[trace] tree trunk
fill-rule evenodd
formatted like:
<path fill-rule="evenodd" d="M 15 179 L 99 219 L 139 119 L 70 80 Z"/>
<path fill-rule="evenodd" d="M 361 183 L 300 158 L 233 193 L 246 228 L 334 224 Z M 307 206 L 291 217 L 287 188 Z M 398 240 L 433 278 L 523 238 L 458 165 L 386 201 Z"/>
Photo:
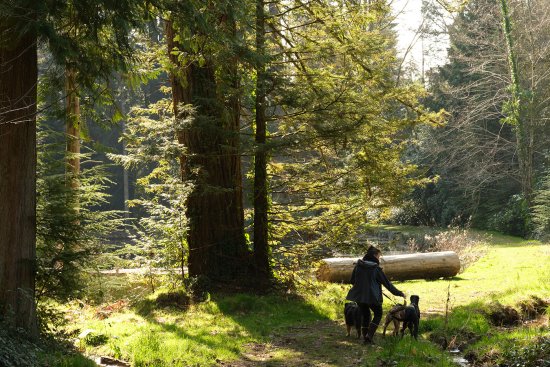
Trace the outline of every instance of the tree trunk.
<path fill-rule="evenodd" d="M 266 137 L 266 70 L 264 58 L 265 58 L 265 10 L 264 0 L 256 0 L 256 49 L 258 60 L 259 60 L 256 68 L 257 74 L 256 84 L 255 117 L 255 136 L 256 148 L 254 160 L 254 251 L 255 265 L 259 276 L 265 280 L 270 277 L 269 255 L 268 232 L 268 204 L 267 164 Z"/>
<path fill-rule="evenodd" d="M 211 60 L 206 59 L 204 63 L 191 62 L 183 66 L 170 51 L 174 49 L 186 50 L 174 40 L 175 33 L 172 22 L 168 21 L 166 29 L 169 54 L 174 70 L 170 72 L 175 119 L 178 126 L 177 137 L 180 144 L 184 145 L 187 151 L 180 159 L 182 179 L 193 184 L 192 192 L 188 196 L 186 213 L 189 225 L 187 240 L 189 248 L 188 271 L 191 276 L 205 275 L 212 279 L 232 280 L 239 275 L 247 272 L 248 253 L 244 233 L 242 198 L 242 185 L 236 181 L 240 178 L 240 157 L 235 144 L 235 136 L 238 132 L 238 118 L 235 114 L 234 100 L 229 101 L 226 106 L 218 97 L 217 83 L 214 66 Z M 194 106 L 194 113 L 181 108 L 181 104 Z M 184 126 L 180 122 L 185 119 L 189 120 Z"/>
<path fill-rule="evenodd" d="M 66 132 L 67 174 L 67 178 L 71 188 L 76 191 L 79 187 L 80 161 L 80 107 L 76 79 L 76 71 L 68 66 L 66 72 L 65 86 L 66 100 Z"/>
<path fill-rule="evenodd" d="M 522 115 L 522 111 L 525 102 L 522 96 L 517 65 L 517 59 L 514 50 L 514 45 L 512 37 L 512 24 L 509 13 L 508 0 L 500 0 L 502 19 L 502 29 L 506 44 L 508 61 L 511 80 L 511 92 L 512 96 L 511 107 L 508 112 L 509 118 L 515 127 L 518 158 L 519 171 L 521 179 L 521 187 L 523 196 L 529 205 L 531 204 L 533 184 L 533 145 L 531 136 L 532 132 L 528 124 Z"/>
<path fill-rule="evenodd" d="M 400 255 L 381 256 L 380 265 L 389 279 L 396 280 L 425 279 L 436 279 L 442 277 L 451 277 L 456 275 L 460 270 L 460 261 L 457 254 L 451 251 L 444 252 L 422 253 Z M 325 281 L 349 283 L 357 258 L 330 258 L 323 259 L 317 271 L 317 279 Z"/>
<path fill-rule="evenodd" d="M 35 336 L 37 332 L 34 294 L 35 288 L 36 218 L 36 136 L 37 64 L 37 37 L 32 31 L 19 35 L 15 24 L 1 14 L 0 19 L 0 316 L 13 325 L 25 329 Z M 32 12 L 22 9 L 21 21 L 32 22 Z"/>

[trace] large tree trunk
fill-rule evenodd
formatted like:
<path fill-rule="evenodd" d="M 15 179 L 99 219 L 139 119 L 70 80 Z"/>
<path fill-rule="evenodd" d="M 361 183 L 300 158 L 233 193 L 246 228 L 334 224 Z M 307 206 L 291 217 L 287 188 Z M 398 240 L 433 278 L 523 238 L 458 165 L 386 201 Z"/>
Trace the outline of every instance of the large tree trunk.
<path fill-rule="evenodd" d="M 458 256 L 455 252 L 449 251 L 444 252 L 420 253 L 401 255 L 396 255 L 382 256 L 380 260 L 380 265 L 389 279 L 396 280 L 425 279 L 434 279 L 442 277 L 451 277 L 457 275 L 460 269 L 460 261 Z M 349 283 L 357 258 L 330 258 L 323 259 L 317 271 L 317 278 L 324 281 Z"/>
<path fill-rule="evenodd" d="M 193 188 L 187 200 L 188 233 L 187 238 L 189 248 L 188 265 L 190 276 L 205 275 L 212 279 L 232 280 L 239 275 L 247 272 L 248 253 L 244 233 L 242 198 L 242 185 L 238 181 L 240 177 L 240 158 L 235 136 L 238 132 L 238 117 L 235 113 L 234 99 L 229 102 L 229 106 L 219 100 L 214 66 L 208 58 L 201 66 L 197 61 L 182 66 L 173 54 L 169 53 L 174 69 L 171 73 L 172 94 L 175 116 L 178 121 L 189 119 L 185 126 L 179 122 L 180 127 L 177 133 L 178 140 L 187 150 L 180 160 L 182 179 L 193 183 Z M 180 50 L 184 50 L 181 44 L 174 41 L 175 32 L 172 24 L 169 20 L 166 29 L 169 52 L 176 47 Z M 191 113 L 185 109 L 180 108 L 182 104 L 194 106 L 195 111 Z"/>
<path fill-rule="evenodd" d="M 265 280 L 270 277 L 268 231 L 268 203 L 267 164 L 266 137 L 266 70 L 264 58 L 265 56 L 265 10 L 264 0 L 256 0 L 256 50 L 258 59 L 256 84 L 255 117 L 255 138 L 256 148 L 254 158 L 254 250 L 255 265 L 259 276 Z"/>
<path fill-rule="evenodd" d="M 36 130 L 37 70 L 37 39 L 35 34 L 30 31 L 22 35 L 16 34 L 17 29 L 11 21 L 0 14 L 0 316 L 13 325 L 23 328 L 33 334 L 37 333 L 34 296 L 35 286 L 36 216 Z M 22 21 L 31 22 L 32 18 L 24 8 L 25 13 L 21 15 Z"/>

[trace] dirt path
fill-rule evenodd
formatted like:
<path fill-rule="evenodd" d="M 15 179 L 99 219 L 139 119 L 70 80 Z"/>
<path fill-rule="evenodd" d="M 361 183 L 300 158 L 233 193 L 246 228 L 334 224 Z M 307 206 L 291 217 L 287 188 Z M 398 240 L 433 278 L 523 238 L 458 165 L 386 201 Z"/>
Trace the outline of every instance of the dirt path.
<path fill-rule="evenodd" d="M 361 365 L 364 355 L 377 346 L 364 346 L 361 341 L 353 336 L 346 338 L 344 325 L 333 321 L 319 321 L 311 325 L 291 328 L 285 335 L 276 335 L 270 343 L 264 344 L 249 344 L 241 360 L 229 362 L 219 361 L 219 365 L 233 367 L 331 367 L 348 367 Z"/>

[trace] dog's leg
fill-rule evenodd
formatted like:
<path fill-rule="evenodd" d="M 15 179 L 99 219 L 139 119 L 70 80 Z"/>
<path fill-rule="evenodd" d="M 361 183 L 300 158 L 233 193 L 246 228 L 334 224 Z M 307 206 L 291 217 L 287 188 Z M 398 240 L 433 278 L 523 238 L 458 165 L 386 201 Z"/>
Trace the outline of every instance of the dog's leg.
<path fill-rule="evenodd" d="M 418 329 L 419 323 L 417 318 L 413 324 L 413 329 L 411 330 L 412 334 L 417 341 L 418 339 Z"/>
<path fill-rule="evenodd" d="M 347 332 L 346 336 L 349 337 L 350 335 L 351 330 L 351 326 L 350 325 L 346 325 Z"/>
<path fill-rule="evenodd" d="M 394 329 L 393 332 L 393 336 L 397 336 L 399 332 L 399 328 L 400 324 L 399 320 L 395 319 L 393 319 L 393 325 Z"/>
<path fill-rule="evenodd" d="M 409 323 L 408 321 L 408 328 L 411 335 L 411 337 L 415 337 L 416 340 L 416 338 L 414 334 L 413 327 L 414 329 L 414 322 L 410 321 Z"/>
<path fill-rule="evenodd" d="M 401 338 L 403 338 L 405 331 L 406 327 L 407 329 L 408 322 L 406 321 L 404 321 L 403 324 L 401 331 Z"/>
<path fill-rule="evenodd" d="M 383 337 L 385 337 L 386 333 L 387 327 L 392 320 L 392 319 L 389 313 L 386 317 L 383 330 Z"/>

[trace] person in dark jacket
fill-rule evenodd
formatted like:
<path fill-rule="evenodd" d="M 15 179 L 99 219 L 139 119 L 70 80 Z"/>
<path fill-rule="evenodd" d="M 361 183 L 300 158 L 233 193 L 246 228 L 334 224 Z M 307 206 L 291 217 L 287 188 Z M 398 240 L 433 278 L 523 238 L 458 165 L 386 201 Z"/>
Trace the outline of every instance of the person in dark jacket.
<path fill-rule="evenodd" d="M 388 279 L 379 265 L 379 261 L 381 254 L 381 250 L 371 245 L 363 258 L 358 260 L 352 274 L 351 281 L 352 287 L 348 293 L 346 299 L 357 303 L 361 309 L 362 317 L 362 333 L 365 344 L 372 344 L 374 335 L 382 317 L 382 307 L 383 299 L 381 286 L 384 285 L 390 292 L 396 296 L 405 297 L 404 293 L 396 288 Z M 371 322 L 371 309 L 373 313 L 373 317 Z"/>

